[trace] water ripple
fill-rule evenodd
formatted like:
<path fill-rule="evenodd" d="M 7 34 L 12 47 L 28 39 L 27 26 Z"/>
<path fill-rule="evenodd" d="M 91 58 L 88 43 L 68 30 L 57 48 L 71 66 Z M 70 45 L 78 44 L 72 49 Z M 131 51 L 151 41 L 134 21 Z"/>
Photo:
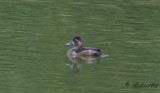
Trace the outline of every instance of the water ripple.
<path fill-rule="evenodd" d="M 88 19 L 97 20 L 104 20 L 106 19 L 99 18 L 95 18 L 92 17 Z"/>
<path fill-rule="evenodd" d="M 65 14 L 59 14 L 62 16 L 71 16 L 73 15 Z"/>
<path fill-rule="evenodd" d="M 95 43 L 97 44 L 101 44 L 110 43 L 112 42 L 101 42 L 99 43 Z"/>
<path fill-rule="evenodd" d="M 113 32 L 113 30 L 102 30 L 100 31 L 107 32 Z"/>
<path fill-rule="evenodd" d="M 123 33 L 126 34 L 138 34 L 136 33 Z"/>
<path fill-rule="evenodd" d="M 36 0 L 22 0 L 25 2 L 50 2 L 52 1 L 48 1 Z M 13 1 L 7 0 L 3 1 L 3 0 L 2 1 L 0 0 L 0 2 L 12 2 L 13 4 Z M 16 2 L 16 1 L 15 0 L 15 2 Z"/>
<path fill-rule="evenodd" d="M 24 33 L 36 35 L 44 35 L 39 33 L 30 32 L 18 31 L 14 31 L 20 33 Z"/>
<path fill-rule="evenodd" d="M 132 41 L 126 41 L 129 43 L 140 44 L 151 43 L 153 42 L 144 42 Z"/>

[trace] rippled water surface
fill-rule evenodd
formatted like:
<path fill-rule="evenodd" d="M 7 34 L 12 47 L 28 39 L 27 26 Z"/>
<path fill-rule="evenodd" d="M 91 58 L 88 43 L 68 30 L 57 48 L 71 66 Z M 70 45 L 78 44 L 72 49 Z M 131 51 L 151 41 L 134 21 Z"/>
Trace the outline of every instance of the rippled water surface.
<path fill-rule="evenodd" d="M 136 93 L 160 93 L 160 39 L 160 1 L 156 0 L 0 0 L 0 93 Z M 73 47 L 64 45 L 72 39 L 72 37 L 77 35 L 81 36 L 83 40 L 83 46 L 88 46 L 102 49 L 104 53 L 109 55 L 109 57 L 103 58 L 86 58 L 82 57 L 78 58 L 69 57 L 66 55 L 68 50 Z M 155 84 L 155 86 L 150 87 L 150 84 Z"/>

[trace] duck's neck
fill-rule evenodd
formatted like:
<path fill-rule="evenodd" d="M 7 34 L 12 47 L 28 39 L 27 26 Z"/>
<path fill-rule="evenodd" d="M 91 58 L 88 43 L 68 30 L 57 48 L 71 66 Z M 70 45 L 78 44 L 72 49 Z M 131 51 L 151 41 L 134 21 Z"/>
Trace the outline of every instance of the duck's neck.
<path fill-rule="evenodd" d="M 73 48 L 79 49 L 82 48 L 82 45 L 78 45 Z"/>
<path fill-rule="evenodd" d="M 78 49 L 82 48 L 82 44 L 83 43 L 79 42 L 74 46 Z"/>

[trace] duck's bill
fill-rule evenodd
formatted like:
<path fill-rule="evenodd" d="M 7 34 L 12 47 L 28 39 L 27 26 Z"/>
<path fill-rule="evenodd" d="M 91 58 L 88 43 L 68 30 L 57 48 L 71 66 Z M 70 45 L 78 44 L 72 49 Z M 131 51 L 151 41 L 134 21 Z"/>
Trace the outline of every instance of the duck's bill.
<path fill-rule="evenodd" d="M 73 45 L 72 41 L 68 42 L 70 43 L 64 44 L 67 45 Z"/>

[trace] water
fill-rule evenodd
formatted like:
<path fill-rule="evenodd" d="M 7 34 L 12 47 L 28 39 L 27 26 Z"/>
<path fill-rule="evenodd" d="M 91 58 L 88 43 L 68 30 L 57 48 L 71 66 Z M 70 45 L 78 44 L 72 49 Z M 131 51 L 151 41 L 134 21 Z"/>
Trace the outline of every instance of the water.
<path fill-rule="evenodd" d="M 160 2 L 157 0 L 114 0 L 110 1 L 106 0 L 83 0 L 79 1 L 71 0 L 60 0 L 62 1 L 54 0 L 7 0 L 5 1 L 1 0 L 0 3 L 0 73 L 0 92 L 3 93 L 129 93 L 127 92 L 134 93 L 136 92 L 141 93 L 160 93 L 160 84 L 156 87 L 145 87 L 150 84 L 159 84 L 160 80 L 160 63 L 159 65 L 160 57 L 160 34 L 159 30 L 160 20 L 159 18 L 160 14 L 159 10 Z M 88 63 L 81 59 L 80 63 L 76 64 L 67 57 L 67 51 L 73 46 L 64 46 L 72 37 L 80 34 L 83 40 L 83 46 L 90 47 L 94 47 L 102 49 L 104 53 L 110 55 L 109 57 L 98 59 L 89 63 Z M 81 69 L 72 69 L 72 66 L 79 67 Z"/>

